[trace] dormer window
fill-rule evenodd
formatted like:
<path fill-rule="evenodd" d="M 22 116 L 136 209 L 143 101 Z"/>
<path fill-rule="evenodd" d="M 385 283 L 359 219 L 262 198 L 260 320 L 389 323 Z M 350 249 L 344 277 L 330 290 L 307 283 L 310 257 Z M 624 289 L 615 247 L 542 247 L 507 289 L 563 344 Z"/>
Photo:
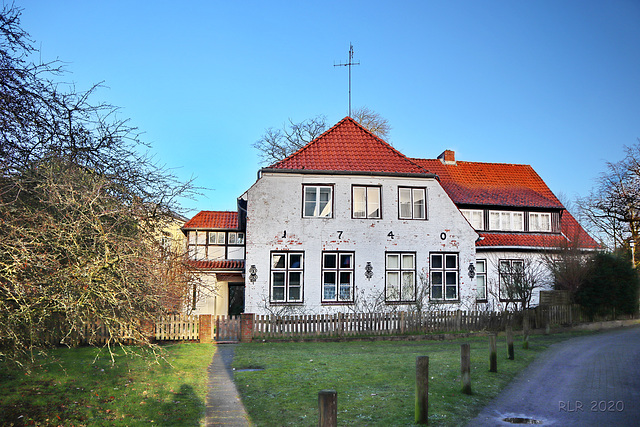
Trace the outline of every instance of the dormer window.
<path fill-rule="evenodd" d="M 490 230 L 503 231 L 524 231 L 524 216 L 523 212 L 495 211 L 489 211 L 489 222 Z"/>
<path fill-rule="evenodd" d="M 529 213 L 529 231 L 536 232 L 551 232 L 551 213 L 535 213 L 531 212 L 533 213 Z"/>
<path fill-rule="evenodd" d="M 476 210 L 462 209 L 461 212 L 469 222 L 475 230 L 484 230 L 484 216 L 482 210 Z"/>

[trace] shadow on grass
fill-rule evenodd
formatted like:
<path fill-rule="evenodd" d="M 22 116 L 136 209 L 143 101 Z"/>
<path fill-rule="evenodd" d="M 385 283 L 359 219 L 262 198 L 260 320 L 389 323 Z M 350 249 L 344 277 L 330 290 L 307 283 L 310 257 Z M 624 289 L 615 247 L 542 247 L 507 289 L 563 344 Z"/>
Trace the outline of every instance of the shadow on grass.
<path fill-rule="evenodd" d="M 147 418 L 163 425 L 168 426 L 199 426 L 204 419 L 205 415 L 205 402 L 199 399 L 193 388 L 189 385 L 182 384 L 177 392 L 170 392 L 160 401 L 154 399 L 144 404 L 144 410 Z"/>

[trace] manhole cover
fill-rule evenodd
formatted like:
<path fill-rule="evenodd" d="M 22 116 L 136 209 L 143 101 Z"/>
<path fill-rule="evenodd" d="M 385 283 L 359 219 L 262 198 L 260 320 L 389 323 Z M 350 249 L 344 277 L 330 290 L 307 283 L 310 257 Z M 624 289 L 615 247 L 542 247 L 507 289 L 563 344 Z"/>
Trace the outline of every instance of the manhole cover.
<path fill-rule="evenodd" d="M 503 421 L 514 424 L 543 424 L 543 422 L 542 421 L 528 418 L 520 417 L 510 417 L 508 418 L 504 418 Z"/>

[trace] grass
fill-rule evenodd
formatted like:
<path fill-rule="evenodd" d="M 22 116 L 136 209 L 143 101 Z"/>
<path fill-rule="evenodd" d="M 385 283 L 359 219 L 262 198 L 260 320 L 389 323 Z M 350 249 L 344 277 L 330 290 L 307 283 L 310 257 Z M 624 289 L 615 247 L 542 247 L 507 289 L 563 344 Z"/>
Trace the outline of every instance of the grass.
<path fill-rule="evenodd" d="M 306 343 L 259 343 L 243 344 L 237 347 L 233 365 L 236 369 L 235 380 L 251 419 L 258 426 L 315 426 L 318 421 L 318 391 L 325 389 L 337 390 L 339 425 L 398 426 L 414 424 L 415 377 L 416 356 L 429 356 L 429 424 L 437 426 L 454 426 L 463 425 L 476 415 L 519 372 L 551 344 L 578 335 L 578 333 L 541 336 L 530 336 L 529 350 L 523 350 L 521 341 L 515 341 L 515 361 L 508 360 L 505 337 L 498 337 L 498 373 L 489 373 L 489 337 L 478 337 L 446 341 L 401 341 Z M 460 369 L 460 346 L 463 342 L 471 345 L 471 382 L 473 395 L 461 394 Z M 237 371 L 244 368 L 265 368 L 257 371 Z"/>
<path fill-rule="evenodd" d="M 115 350 L 115 364 L 111 362 L 108 352 L 91 347 L 54 349 L 48 358 L 39 360 L 38 365 L 28 373 L 10 369 L 6 364 L 0 364 L 0 426 L 20 426 L 24 425 L 53 426 L 146 426 L 153 424 L 168 426 L 199 426 L 204 419 L 207 380 L 206 369 L 216 348 L 210 344 L 178 344 L 163 346 L 164 358 L 157 361 L 152 357 L 141 357 L 141 349 L 130 348 L 126 355 L 120 348 Z"/>

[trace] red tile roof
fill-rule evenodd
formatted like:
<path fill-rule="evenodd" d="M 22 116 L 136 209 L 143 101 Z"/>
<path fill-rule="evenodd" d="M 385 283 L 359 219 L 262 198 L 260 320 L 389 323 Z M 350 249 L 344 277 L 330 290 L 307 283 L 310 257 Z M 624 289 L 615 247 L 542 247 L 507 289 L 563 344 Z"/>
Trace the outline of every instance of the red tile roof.
<path fill-rule="evenodd" d="M 439 177 L 442 186 L 455 203 L 459 205 L 473 205 L 515 207 L 531 207 L 562 210 L 563 206 L 531 166 L 527 165 L 471 162 L 458 161 L 453 164 L 445 164 L 437 159 L 411 159 Z"/>
<path fill-rule="evenodd" d="M 183 225 L 182 229 L 238 229 L 238 216 L 237 212 L 229 211 L 201 211 Z"/>
<path fill-rule="evenodd" d="M 240 271 L 244 270 L 245 260 L 205 260 L 199 261 L 191 260 L 187 262 L 192 266 L 198 269 L 207 270 L 235 270 Z"/>
<path fill-rule="evenodd" d="M 363 127 L 350 117 L 346 117 L 320 136 L 283 160 L 270 166 L 265 170 L 298 170 L 345 172 L 355 172 L 403 174 L 427 174 L 426 170 Z"/>
<path fill-rule="evenodd" d="M 552 234 L 483 232 L 479 233 L 484 239 L 477 242 L 477 247 L 555 248 L 577 240 L 580 247 L 586 249 L 596 249 L 600 246 L 579 224 L 571 214 L 567 211 L 532 167 L 528 165 L 454 161 L 444 162 L 439 159 L 411 159 L 439 177 L 441 185 L 454 202 L 458 205 L 492 206 L 507 208 L 525 208 L 562 209 L 561 228 L 562 234 Z M 452 151 L 449 157 L 454 157 Z"/>

